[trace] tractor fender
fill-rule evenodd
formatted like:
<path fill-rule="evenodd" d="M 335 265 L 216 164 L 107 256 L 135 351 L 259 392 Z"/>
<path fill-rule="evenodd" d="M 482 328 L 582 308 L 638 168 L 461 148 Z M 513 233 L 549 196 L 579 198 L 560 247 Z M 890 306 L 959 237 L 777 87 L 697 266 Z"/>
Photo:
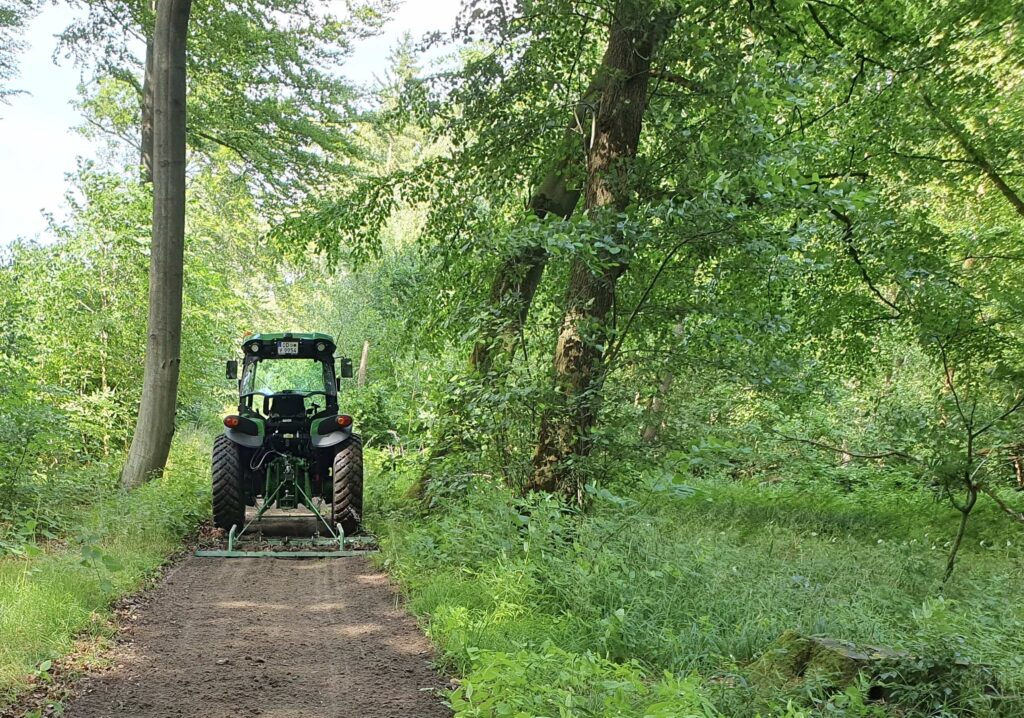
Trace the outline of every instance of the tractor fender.
<path fill-rule="evenodd" d="M 238 429 L 225 428 L 224 434 L 228 439 L 234 443 L 247 448 L 260 448 L 263 444 L 263 435 L 252 435 L 236 430 Z"/>
<path fill-rule="evenodd" d="M 351 427 L 352 426 L 325 434 L 311 433 L 311 441 L 314 448 L 321 449 L 333 447 L 346 441 L 352 436 Z"/>
<path fill-rule="evenodd" d="M 235 416 L 236 422 L 236 427 L 226 426 L 224 434 L 229 440 L 240 446 L 252 449 L 262 448 L 265 436 L 265 421 L 261 418 L 250 416 Z"/>

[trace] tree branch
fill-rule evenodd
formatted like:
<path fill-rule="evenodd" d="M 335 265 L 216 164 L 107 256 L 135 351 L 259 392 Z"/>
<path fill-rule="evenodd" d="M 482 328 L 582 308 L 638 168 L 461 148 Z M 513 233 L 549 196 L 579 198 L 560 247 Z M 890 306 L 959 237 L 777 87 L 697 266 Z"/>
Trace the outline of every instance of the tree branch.
<path fill-rule="evenodd" d="M 129 85 L 136 91 L 140 99 L 144 96 L 144 90 L 142 85 L 131 71 L 122 68 L 110 67 L 109 72 L 112 77 Z"/>
<path fill-rule="evenodd" d="M 1001 510 L 1014 520 L 1024 524 L 1024 512 L 1018 511 L 1009 505 L 990 487 L 983 483 L 978 483 L 977 488 L 995 501 Z"/>
<path fill-rule="evenodd" d="M 958 158 L 949 158 L 930 155 L 904 153 L 892 150 L 887 153 L 883 153 L 875 156 L 883 156 L 887 154 L 896 157 L 903 159 L 927 161 L 933 162 L 955 164 L 960 164 L 977 165 L 974 161 L 968 159 Z"/>
<path fill-rule="evenodd" d="M 806 7 L 814 22 L 818 26 L 829 41 L 840 48 L 845 48 L 845 43 L 836 35 L 834 35 L 819 17 L 813 5 L 808 4 Z"/>
<path fill-rule="evenodd" d="M 996 424 L 1003 420 L 1024 407 L 1024 394 L 1022 394 L 1010 407 L 997 417 L 993 419 L 972 434 L 976 438 L 990 429 Z"/>
<path fill-rule="evenodd" d="M 651 77 L 680 86 L 696 94 L 707 94 L 706 89 L 700 84 L 681 75 L 662 69 L 652 69 L 647 72 Z"/>
<path fill-rule="evenodd" d="M 987 254 L 983 255 L 969 255 L 962 258 L 961 262 L 971 260 L 995 260 L 1018 261 L 1024 261 L 1024 255 L 994 254 Z"/>
<path fill-rule="evenodd" d="M 796 128 L 790 129 L 772 142 L 777 142 L 799 132 L 803 132 L 818 122 L 824 119 L 844 106 L 849 103 L 857 85 L 863 75 L 865 68 L 866 57 L 862 54 L 858 54 L 857 58 L 859 62 L 858 68 L 851 79 L 849 87 L 845 96 L 843 99 L 805 122 L 801 120 Z"/>
<path fill-rule="evenodd" d="M 116 138 L 126 143 L 136 150 L 140 150 L 141 146 L 138 141 L 128 136 L 122 134 L 116 130 L 86 115 L 84 118 L 87 124 L 92 126 L 101 132 Z"/>
<path fill-rule="evenodd" d="M 771 433 L 777 435 L 785 441 L 791 442 L 802 443 L 837 453 L 857 458 L 868 459 L 879 459 L 895 457 L 904 459 L 918 463 L 920 463 L 919 459 L 905 452 L 898 450 L 893 450 L 876 453 L 865 453 L 857 452 L 807 438 L 789 436 L 770 428 Z"/>
<path fill-rule="evenodd" d="M 964 423 L 965 428 L 968 429 L 969 439 L 973 439 L 974 436 L 972 423 L 964 411 L 959 395 L 956 389 L 951 368 L 949 364 L 948 357 L 945 346 L 940 344 L 939 349 L 947 387 L 951 390 L 958 413 Z M 968 457 L 970 463 L 971 457 Z"/>
<path fill-rule="evenodd" d="M 1003 178 L 991 164 L 972 143 L 965 130 L 958 125 L 954 120 L 946 116 L 936 105 L 928 94 L 922 95 L 924 104 L 932 115 L 956 140 L 964 152 L 996 186 L 1018 214 L 1024 217 L 1024 200 L 1007 184 Z"/>
<path fill-rule="evenodd" d="M 848 215 L 836 209 L 830 209 L 831 214 L 842 222 L 844 226 L 842 241 L 846 247 L 847 253 L 856 265 L 862 278 L 876 298 L 894 312 L 888 319 L 896 319 L 901 317 L 902 313 L 899 307 L 885 297 L 877 287 L 868 273 L 858 250 L 853 242 L 852 233 L 853 235 L 852 222 Z"/>
<path fill-rule="evenodd" d="M 236 146 L 215 136 L 209 134 L 192 126 L 187 129 L 189 133 L 224 147 L 232 151 L 238 155 L 240 159 L 246 162 L 250 161 L 249 157 L 246 153 Z"/>
<path fill-rule="evenodd" d="M 830 7 L 847 15 L 858 24 L 880 35 L 887 40 L 891 42 L 897 42 L 896 38 L 888 34 L 880 27 L 863 19 L 846 7 L 826 0 L 811 0 L 811 2 Z M 808 5 L 808 9 L 811 9 L 811 5 Z"/>
<path fill-rule="evenodd" d="M 605 363 L 610 365 L 617 356 L 621 348 L 626 335 L 638 313 L 647 301 L 656 284 L 671 260 L 684 245 L 696 240 L 720 233 L 720 230 L 714 230 L 685 238 L 672 247 L 662 260 L 657 270 L 632 311 L 624 326 L 606 355 Z"/>

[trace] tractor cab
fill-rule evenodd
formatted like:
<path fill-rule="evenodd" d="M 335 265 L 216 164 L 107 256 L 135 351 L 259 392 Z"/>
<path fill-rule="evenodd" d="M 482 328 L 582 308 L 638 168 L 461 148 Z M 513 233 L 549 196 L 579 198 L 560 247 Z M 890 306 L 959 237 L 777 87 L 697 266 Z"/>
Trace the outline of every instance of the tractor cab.
<path fill-rule="evenodd" d="M 331 338 L 324 334 L 259 334 L 248 337 L 243 344 L 244 357 L 241 379 L 239 383 L 239 413 L 257 416 L 298 419 L 313 417 L 325 411 L 337 411 L 337 375 L 334 357 L 335 345 Z M 352 377 L 351 360 L 343 357 L 339 362 L 341 377 Z M 228 377 L 237 378 L 237 361 L 230 361 L 228 365 Z"/>

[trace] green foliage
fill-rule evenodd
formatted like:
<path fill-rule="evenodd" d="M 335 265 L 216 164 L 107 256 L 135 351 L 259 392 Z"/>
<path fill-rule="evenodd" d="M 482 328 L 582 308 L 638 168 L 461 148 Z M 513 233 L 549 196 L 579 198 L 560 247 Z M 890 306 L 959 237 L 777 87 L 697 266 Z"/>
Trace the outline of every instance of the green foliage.
<path fill-rule="evenodd" d="M 792 696 L 783 685 L 766 692 L 748 690 L 747 667 L 785 631 L 794 630 L 908 651 L 921 659 L 890 676 L 893 700 L 911 715 L 927 715 L 937 700 L 951 714 L 1012 715 L 1018 702 L 995 703 L 967 677 L 935 681 L 927 677 L 962 660 L 992 667 L 1007 695 L 1015 695 L 1024 675 L 1011 638 L 1024 622 L 1013 596 L 1021 590 L 1020 546 L 1005 540 L 999 513 L 988 509 L 977 519 L 962 572 L 937 601 L 947 540 L 956 521 L 925 492 L 871 487 L 851 492 L 723 481 L 721 470 L 697 479 L 702 462 L 694 460 L 684 469 L 691 490 L 666 494 L 660 472 L 650 472 L 626 494 L 596 493 L 592 510 L 582 517 L 546 496 L 517 501 L 492 480 L 478 479 L 416 519 L 399 499 L 418 467 L 405 461 L 386 475 L 372 501 L 394 507 L 374 524 L 384 537 L 384 564 L 407 588 L 412 610 L 428 618 L 428 631 L 449 663 L 466 679 L 453 700 L 461 715 L 548 715 L 577 700 L 576 715 L 645 715 L 657 695 L 679 691 L 666 710 L 699 716 L 708 704 L 724 715 L 784 715 L 790 701 L 807 715 L 873 716 L 879 710 L 856 685 L 838 697 L 823 688 Z"/>
<path fill-rule="evenodd" d="M 5 317 L 0 366 L 0 554 L 19 551 L 32 534 L 53 538 L 83 508 L 106 499 L 115 488 L 120 459 L 130 440 L 139 398 L 145 343 L 148 236 L 151 207 L 147 191 L 127 172 L 83 163 L 76 177 L 71 216 L 53 227 L 59 241 L 49 245 L 15 243 L 7 249 L 0 267 L 0 306 Z M 223 360 L 232 355 L 245 331 L 275 325 L 285 313 L 265 305 L 279 272 L 274 256 L 259 239 L 259 222 L 250 190 L 225 166 L 211 164 L 194 174 L 191 187 L 187 245 L 181 375 L 179 385 L 179 427 L 203 423 L 232 403 L 233 387 L 223 379 Z"/>
<path fill-rule="evenodd" d="M 348 161 L 357 151 L 346 131 L 355 113 L 356 92 L 337 72 L 356 40 L 375 34 L 393 7 L 391 0 L 346 4 L 343 13 L 315 0 L 284 0 L 271 4 L 195 3 L 189 26 L 188 78 L 189 146 L 200 156 L 230 163 L 264 201 L 264 208 L 280 219 L 292 205 L 330 179 L 348 174 Z M 135 42 L 144 46 L 151 40 L 155 14 L 151 2 L 82 2 L 88 12 L 71 24 L 60 37 L 62 47 L 100 80 L 81 102 L 86 115 L 93 120 L 86 132 L 95 139 L 107 136 L 136 148 L 136 163 L 143 102 L 145 54 L 137 55 Z"/>
<path fill-rule="evenodd" d="M 4 102 L 6 97 L 18 91 L 10 88 L 7 84 L 17 76 L 17 53 L 25 47 L 22 38 L 26 25 L 38 10 L 39 4 L 31 0 L 3 0 L 0 4 L 0 103 Z"/>
<path fill-rule="evenodd" d="M 245 330 L 296 330 L 329 332 L 353 359 L 369 341 L 368 383 L 342 382 L 341 403 L 378 454 L 370 516 L 385 537 L 385 565 L 398 577 L 462 685 L 451 698 L 460 715 L 782 716 L 1017 715 L 1024 667 L 1014 651 L 1022 623 L 1018 487 L 1024 482 L 1021 215 L 1024 31 L 1014 2 L 647 3 L 653 13 L 671 4 L 679 16 L 654 60 L 637 157 L 628 164 L 634 200 L 622 213 L 537 217 L 536 192 L 551 176 L 584 190 L 584 148 L 599 117 L 596 95 L 614 2 L 470 3 L 449 36 L 459 44 L 444 61 L 428 66 L 410 37 L 395 48 L 383 84 L 360 97 L 336 72 L 353 39 L 374 32 L 392 4 L 358 4 L 339 19 L 306 1 L 197 7 L 190 47 L 190 184 L 179 423 L 202 422 L 232 400 L 221 367 Z M 31 563 L 40 541 L 67 541 L 86 594 L 104 595 L 120 555 L 77 526 L 78 516 L 116 502 L 112 477 L 134 420 L 144 335 L 149 197 L 136 180 L 140 61 L 128 49 L 150 31 L 149 4 L 98 2 L 63 38 L 98 75 L 80 104 L 109 142 L 102 163 L 80 166 L 56 245 L 13 244 L 0 267 L 0 552 Z M 571 271 L 603 272 L 611 258 L 627 267 L 614 286 L 608 325 L 582 327 L 602 359 L 586 397 L 596 414 L 595 427 L 575 437 L 569 463 L 578 503 L 520 494 L 533 473 L 539 418 L 563 402 L 551 369 Z M 812 682 L 758 689 L 747 669 L 785 631 L 889 645 L 915 657 L 888 676 L 892 706 L 875 703 L 865 679 L 836 690 Z M 543 275 L 528 307 L 493 288 L 524 273 L 523 256 L 540 257 Z M 950 668 L 963 658 L 992 667 L 1003 696 L 991 696 Z M 965 517 L 958 570 L 943 583 L 943 564 L 959 530 L 957 509 Z M 470 352 L 482 340 L 495 358 L 485 372 L 467 368 Z M 492 332 L 508 315 L 516 318 L 507 337 Z"/>
<path fill-rule="evenodd" d="M 109 605 L 115 598 L 137 590 L 179 546 L 183 536 L 209 515 L 209 489 L 207 480 L 208 440 L 204 433 L 185 432 L 176 439 L 168 468 L 163 477 L 129 494 L 113 493 L 89 507 L 69 510 L 63 524 L 64 536 L 36 542 L 31 527 L 23 538 L 27 541 L 18 553 L 0 558 L 0 694 L 0 711 L 25 685 L 25 680 L 37 665 L 67 653 L 74 639 L 83 632 L 102 632 Z M 118 468 L 110 468 L 107 479 L 109 486 L 116 486 Z M 75 471 L 69 471 L 68 481 L 75 481 Z"/>
<path fill-rule="evenodd" d="M 581 654 L 569 653 L 547 644 L 538 651 L 522 651 L 511 653 L 471 650 L 472 669 L 452 696 L 451 704 L 458 717 L 475 718 L 505 716 L 513 718 L 530 718 L 543 715 L 578 716 L 616 716 L 622 718 L 716 718 L 720 715 L 703 692 L 699 679 L 692 677 L 680 679 L 668 672 L 653 684 L 638 663 L 617 664 L 589 653 Z"/>

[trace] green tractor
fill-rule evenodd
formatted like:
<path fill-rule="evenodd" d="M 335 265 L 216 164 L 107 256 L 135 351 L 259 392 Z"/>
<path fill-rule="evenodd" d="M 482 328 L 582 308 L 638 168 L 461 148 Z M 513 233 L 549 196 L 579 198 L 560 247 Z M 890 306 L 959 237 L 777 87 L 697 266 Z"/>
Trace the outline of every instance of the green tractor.
<path fill-rule="evenodd" d="M 304 507 L 316 516 L 319 530 L 339 541 L 358 532 L 363 508 L 363 462 L 360 436 L 353 432 L 353 417 L 339 412 L 334 340 L 328 335 L 316 333 L 253 334 L 244 340 L 237 413 L 224 417 L 225 431 L 215 439 L 212 456 L 213 524 L 230 532 L 231 543 L 270 508 L 289 509 Z M 340 361 L 340 377 L 352 377 L 352 361 L 343 357 Z M 227 378 L 238 379 L 238 361 L 227 361 Z M 246 524 L 246 506 L 257 507 L 254 517 Z"/>

